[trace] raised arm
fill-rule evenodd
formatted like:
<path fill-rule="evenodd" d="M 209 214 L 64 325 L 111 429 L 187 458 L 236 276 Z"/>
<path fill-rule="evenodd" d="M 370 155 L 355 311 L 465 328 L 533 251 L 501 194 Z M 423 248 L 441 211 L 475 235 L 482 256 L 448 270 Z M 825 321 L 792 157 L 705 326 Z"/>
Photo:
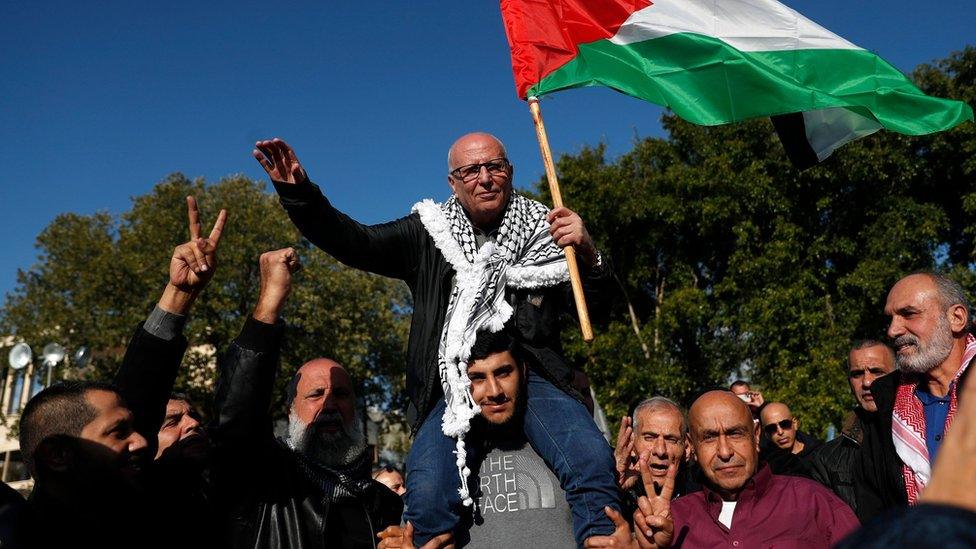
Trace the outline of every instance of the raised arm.
<path fill-rule="evenodd" d="M 156 306 L 145 322 L 137 327 L 127 347 L 125 356 L 114 380 L 134 417 L 137 431 L 145 437 L 154 453 L 159 429 L 163 422 L 166 407 L 187 343 L 182 333 L 191 306 L 213 276 L 217 265 L 217 250 L 226 217 L 226 210 L 221 210 L 210 234 L 205 238 L 201 237 L 198 207 L 194 197 L 187 196 L 189 241 L 176 247 L 170 259 L 169 280 Z"/>
<path fill-rule="evenodd" d="M 419 217 L 412 215 L 392 222 L 375 225 L 363 225 L 335 209 L 316 185 L 311 182 L 292 148 L 282 140 L 276 139 L 257 142 L 252 154 L 270 177 L 291 220 L 308 240 L 346 265 L 385 276 L 410 281 L 415 273 L 420 260 L 419 250 L 425 236 Z"/>
<path fill-rule="evenodd" d="M 632 421 L 629 415 L 622 416 L 614 452 L 616 474 L 618 487 L 622 490 L 629 490 L 635 486 L 640 474 L 636 462 L 632 459 L 634 455 L 634 446 Z"/>
<path fill-rule="evenodd" d="M 280 319 L 281 310 L 291 290 L 292 274 L 301 268 L 298 256 L 292 248 L 263 253 L 260 259 L 261 289 L 257 304 L 252 315 L 247 319 L 241 332 L 221 359 L 215 399 L 217 418 L 214 434 L 215 444 L 226 449 L 234 449 L 273 442 L 272 421 L 270 408 L 281 343 L 283 324 Z"/>

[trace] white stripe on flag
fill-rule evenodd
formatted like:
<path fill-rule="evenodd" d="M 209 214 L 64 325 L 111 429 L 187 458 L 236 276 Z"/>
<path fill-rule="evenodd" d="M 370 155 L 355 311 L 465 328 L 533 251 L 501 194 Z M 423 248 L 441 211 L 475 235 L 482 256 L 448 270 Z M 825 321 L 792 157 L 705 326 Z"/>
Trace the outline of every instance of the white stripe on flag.
<path fill-rule="evenodd" d="M 633 13 L 610 40 L 616 44 L 625 45 L 679 33 L 695 33 L 717 38 L 742 51 L 776 51 L 802 49 L 862 49 L 815 23 L 794 10 L 775 0 L 654 0 L 652 5 Z"/>

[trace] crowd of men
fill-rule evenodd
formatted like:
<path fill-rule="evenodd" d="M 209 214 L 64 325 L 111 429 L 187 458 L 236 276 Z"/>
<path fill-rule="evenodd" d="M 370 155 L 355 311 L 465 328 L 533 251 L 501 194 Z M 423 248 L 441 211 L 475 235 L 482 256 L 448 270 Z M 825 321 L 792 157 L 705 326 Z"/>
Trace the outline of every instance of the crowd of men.
<path fill-rule="evenodd" d="M 404 471 L 372 463 L 356 395 L 360 382 L 332 358 L 310 357 L 290 379 L 279 379 L 279 355 L 288 335 L 282 313 L 301 265 L 293 248 L 268 251 L 259 257 L 260 291 L 238 337 L 220 354 L 211 421 L 206 423 L 192 401 L 172 391 L 188 341 L 182 332 L 194 304 L 214 275 L 227 212 L 222 210 L 205 237 L 194 198 L 187 197 L 189 241 L 175 247 L 160 300 L 133 334 L 113 381 L 65 381 L 46 388 L 28 402 L 19 420 L 21 451 L 35 484 L 28 500 L 8 490 L 0 503 L 0 546 L 7 547 L 522 547 L 802 547 L 976 544 L 976 384 L 966 384 L 968 368 L 976 353 L 969 302 L 959 284 L 939 273 L 910 273 L 891 288 L 883 311 L 890 319 L 886 338 L 853 341 L 845 365 L 854 404 L 838 436 L 825 443 L 802 429 L 788 402 L 769 402 L 745 380 L 707 390 L 685 404 L 652 391 L 620 423 L 615 446 L 608 445 L 595 424 L 586 374 L 566 360 L 559 344 L 561 313 L 573 309 L 562 248 L 576 249 L 589 302 L 598 317 L 612 274 L 578 215 L 565 207 L 551 211 L 512 192 L 513 169 L 499 140 L 485 133 L 462 136 L 448 151 L 450 201 L 417 205 L 410 216 L 382 225 L 363 226 L 335 209 L 305 172 L 292 149 L 279 139 L 259 142 L 253 154 L 269 174 L 289 216 L 310 241 L 348 265 L 406 281 L 414 296 L 406 382 L 414 440 Z M 287 410 L 272 410 L 274 387 L 285 386 Z M 274 416 L 288 416 L 286 429 L 275 431 Z"/>

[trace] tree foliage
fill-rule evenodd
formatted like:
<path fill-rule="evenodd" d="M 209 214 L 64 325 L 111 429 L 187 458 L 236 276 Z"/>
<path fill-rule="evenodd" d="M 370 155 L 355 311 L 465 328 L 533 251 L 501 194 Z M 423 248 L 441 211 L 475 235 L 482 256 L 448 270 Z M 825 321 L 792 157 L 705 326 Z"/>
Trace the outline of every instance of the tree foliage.
<path fill-rule="evenodd" d="M 260 291 L 258 257 L 265 251 L 293 245 L 300 255 L 305 268 L 296 275 L 295 287 L 283 315 L 288 327 L 274 409 L 284 412 L 283 387 L 297 367 L 315 356 L 330 356 L 342 363 L 364 384 L 363 396 L 369 404 L 401 408 L 409 297 L 405 285 L 344 267 L 303 240 L 273 195 L 266 192 L 263 184 L 241 177 L 229 177 L 211 185 L 175 174 L 162 181 L 148 194 L 134 198 L 131 209 L 117 219 L 103 212 L 87 216 L 69 213 L 58 216 L 37 238 L 38 262 L 28 270 L 19 272 L 17 288 L 8 296 L 0 320 L 0 330 L 36 347 L 52 340 L 72 349 L 84 344 L 94 350 L 92 364 L 82 372 L 69 367 L 66 375 L 109 380 L 120 362 L 125 346 L 137 323 L 145 319 L 162 292 L 173 247 L 188 240 L 185 195 L 197 196 L 206 232 L 220 208 L 227 208 L 229 215 L 218 254 L 218 269 L 212 281 L 194 306 L 185 332 L 190 343 L 176 386 L 202 404 L 210 400 L 215 379 L 214 354 L 226 349 L 250 314 Z"/>
<path fill-rule="evenodd" d="M 638 140 L 630 152 L 608 161 L 602 144 L 559 159 L 557 169 L 566 204 L 580 213 L 601 249 L 612 259 L 621 292 L 613 317 L 591 346 L 582 345 L 577 330 L 564 330 L 568 351 L 587 368 L 609 413 L 619 415 L 640 400 L 656 393 L 686 401 L 705 388 L 727 385 L 730 377 L 743 376 L 764 387 L 767 400 L 785 400 L 810 430 L 820 433 L 831 423 L 836 424 L 853 402 L 844 371 L 848 346 L 854 338 L 884 337 L 883 306 L 888 289 L 898 278 L 916 269 L 949 270 L 969 290 L 976 289 L 971 262 L 976 243 L 976 127 L 970 122 L 948 132 L 916 139 L 884 131 L 843 147 L 822 165 L 800 173 L 791 166 L 767 120 L 717 127 L 694 126 L 668 113 L 662 120 L 668 137 Z M 968 47 L 933 65 L 921 65 L 914 73 L 915 82 L 927 93 L 976 103 L 976 48 Z M 549 199 L 545 178 L 535 186 L 544 201 Z"/>

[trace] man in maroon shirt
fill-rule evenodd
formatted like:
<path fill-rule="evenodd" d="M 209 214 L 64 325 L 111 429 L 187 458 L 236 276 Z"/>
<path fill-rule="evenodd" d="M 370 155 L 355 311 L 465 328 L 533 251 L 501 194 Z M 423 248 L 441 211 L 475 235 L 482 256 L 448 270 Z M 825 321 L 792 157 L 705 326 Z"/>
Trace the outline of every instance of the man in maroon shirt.
<path fill-rule="evenodd" d="M 767 466 L 758 467 L 760 431 L 745 403 L 729 391 L 711 391 L 698 398 L 689 411 L 689 439 L 705 480 L 702 491 L 684 496 L 669 503 L 665 496 L 673 487 L 674 467 L 668 472 L 668 480 L 658 496 L 652 485 L 647 466 L 642 458 L 640 466 L 651 496 L 641 498 L 635 518 L 638 545 L 643 548 L 684 547 L 739 547 L 743 548 L 792 547 L 830 547 L 859 526 L 856 517 L 846 504 L 826 488 L 813 481 L 797 477 L 772 475 Z"/>

